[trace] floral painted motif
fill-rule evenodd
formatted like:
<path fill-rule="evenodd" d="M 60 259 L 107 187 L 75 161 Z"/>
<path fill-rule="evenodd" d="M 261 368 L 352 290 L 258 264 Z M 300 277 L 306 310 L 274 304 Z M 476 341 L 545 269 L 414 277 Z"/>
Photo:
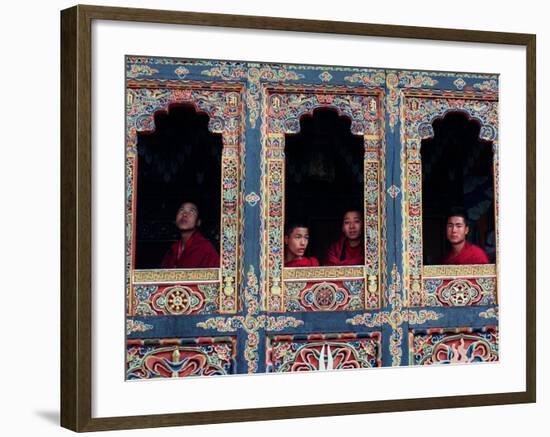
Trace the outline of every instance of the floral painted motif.
<path fill-rule="evenodd" d="M 136 78 L 140 77 L 151 76 L 159 72 L 159 70 L 151 67 L 147 65 L 142 65 L 132 64 L 127 72 L 127 77 L 130 78 Z"/>
<path fill-rule="evenodd" d="M 481 91 L 492 92 L 497 92 L 498 90 L 498 80 L 494 79 L 489 79 L 491 80 L 484 81 L 480 83 L 476 83 L 473 85 L 473 89 L 474 88 Z"/>
<path fill-rule="evenodd" d="M 355 135 L 363 135 L 380 136 L 379 94 L 375 91 L 366 92 L 357 91 L 344 94 L 338 89 L 333 90 L 324 88 L 317 91 L 305 91 L 301 93 L 289 92 L 282 88 L 278 88 L 269 93 L 269 103 L 268 132 L 274 134 L 294 134 L 300 132 L 300 118 L 306 114 L 311 115 L 316 108 L 332 108 L 337 110 L 340 116 L 345 116 L 351 119 L 351 132 Z"/>
<path fill-rule="evenodd" d="M 137 285 L 134 289 L 134 294 L 137 300 L 137 304 L 135 308 L 134 314 L 140 316 L 175 315 L 206 314 L 213 313 L 218 311 L 218 301 L 219 283 L 211 283 L 209 284 L 194 284 L 186 286 L 182 285 Z"/>
<path fill-rule="evenodd" d="M 411 72 L 403 71 L 399 73 L 399 86 L 405 88 L 415 88 L 432 87 L 438 84 L 438 80 L 432 78 L 433 75 L 419 72 Z"/>
<path fill-rule="evenodd" d="M 487 319 L 491 319 L 493 318 L 498 320 L 499 315 L 499 311 L 497 306 L 496 308 L 489 308 L 488 310 L 480 312 L 479 315 L 481 317 Z"/>
<path fill-rule="evenodd" d="M 306 337 L 294 336 L 277 336 L 268 338 L 267 352 L 267 372 L 293 372 L 321 370 L 355 369 L 377 367 L 381 365 L 381 332 L 372 332 L 368 334 L 310 335 Z"/>
<path fill-rule="evenodd" d="M 304 76 L 288 69 L 284 66 L 275 66 L 263 64 L 253 64 L 249 63 L 247 68 L 242 64 L 233 64 L 220 66 L 202 71 L 202 74 L 212 77 L 218 77 L 227 80 L 247 80 L 247 91 L 246 98 L 247 108 L 249 112 L 249 121 L 252 128 L 256 128 L 256 123 L 260 113 L 261 81 L 276 82 L 296 81 L 304 77 Z"/>
<path fill-rule="evenodd" d="M 127 368 L 126 379 L 131 380 L 135 379 L 174 378 L 196 376 L 226 375 L 234 372 L 235 362 L 235 340 L 231 338 L 202 338 L 196 339 L 127 340 Z"/>
<path fill-rule="evenodd" d="M 387 107 L 389 118 L 389 122 L 390 130 L 393 132 L 399 116 L 399 100 L 401 95 L 400 88 L 416 88 L 433 87 L 439 82 L 432 78 L 430 74 L 415 72 L 389 72 L 386 76 L 387 100 Z"/>
<path fill-rule="evenodd" d="M 126 322 L 126 334 L 129 335 L 136 332 L 142 332 L 140 333 L 146 332 L 153 329 L 153 325 L 144 323 L 144 322 L 136 320 L 131 319 L 127 319 Z"/>
<path fill-rule="evenodd" d="M 383 86 L 385 82 L 385 73 L 382 71 L 372 71 L 374 72 L 355 73 L 344 78 L 347 81 L 353 84 L 360 84 L 366 86 Z"/>
<path fill-rule="evenodd" d="M 492 305 L 496 303 L 496 277 L 484 277 L 462 278 L 452 277 L 454 278 L 444 279 L 439 278 L 435 279 L 431 278 L 424 279 L 424 290 L 426 306 L 460 306 L 483 305 Z"/>
<path fill-rule="evenodd" d="M 445 329 L 412 330 L 409 334 L 410 362 L 416 365 L 449 364 L 462 364 L 478 362 L 489 362 L 498 361 L 499 357 L 498 346 L 498 334 L 495 326 L 491 326 L 478 329 L 469 328 Z"/>

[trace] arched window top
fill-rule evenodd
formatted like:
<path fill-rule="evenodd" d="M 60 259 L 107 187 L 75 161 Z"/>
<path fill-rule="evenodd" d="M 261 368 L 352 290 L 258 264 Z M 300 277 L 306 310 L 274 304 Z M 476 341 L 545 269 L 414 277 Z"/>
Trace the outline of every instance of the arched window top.
<path fill-rule="evenodd" d="M 339 115 L 336 110 L 324 109 L 317 109 L 310 114 L 302 116 L 300 120 L 301 129 L 299 134 L 287 134 L 285 141 L 286 196 L 285 207 L 285 223 L 309 223 L 310 229 L 309 253 L 322 262 L 326 261 L 329 244 L 340 237 L 342 224 L 342 215 L 349 209 L 363 211 L 364 141 L 361 136 L 353 135 L 350 129 L 352 121 L 347 117 Z"/>
<path fill-rule="evenodd" d="M 481 124 L 477 119 L 470 117 L 466 111 L 449 111 L 442 117 L 437 117 L 433 122 L 433 136 L 421 141 L 422 181 L 423 264 L 446 264 L 451 246 L 445 237 L 446 221 L 450 211 L 459 210 L 466 214 L 468 229 L 467 241 L 483 249 L 493 261 L 495 256 L 494 179 L 492 142 L 480 139 Z"/>
<path fill-rule="evenodd" d="M 168 243 L 179 238 L 174 222 L 178 208 L 184 201 L 193 202 L 198 206 L 200 213 L 200 224 L 198 228 L 202 235 L 219 247 L 220 233 L 220 200 L 222 141 L 221 135 L 211 133 L 208 128 L 210 117 L 204 113 L 197 112 L 193 105 L 185 104 L 169 105 L 168 111 L 157 111 L 154 115 L 155 126 L 153 130 L 137 134 L 138 170 L 137 178 L 136 237 L 136 268 L 159 268 Z"/>

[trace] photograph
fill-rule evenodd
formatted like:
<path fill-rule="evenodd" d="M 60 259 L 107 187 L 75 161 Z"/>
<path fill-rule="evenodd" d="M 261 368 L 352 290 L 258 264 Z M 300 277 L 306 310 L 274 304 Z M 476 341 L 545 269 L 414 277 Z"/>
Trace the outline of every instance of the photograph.
<path fill-rule="evenodd" d="M 135 56 L 125 58 L 126 76 L 126 333 L 127 379 L 138 379 L 371 368 L 375 367 L 494 362 L 499 360 L 498 296 L 499 74 L 440 72 Z"/>

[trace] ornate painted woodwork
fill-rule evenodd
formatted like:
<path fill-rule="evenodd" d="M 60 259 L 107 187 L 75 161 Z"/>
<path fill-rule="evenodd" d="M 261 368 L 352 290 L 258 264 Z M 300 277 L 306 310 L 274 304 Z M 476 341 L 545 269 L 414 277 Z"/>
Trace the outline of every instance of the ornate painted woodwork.
<path fill-rule="evenodd" d="M 230 337 L 220 338 L 167 339 L 128 340 L 127 345 L 127 379 L 175 378 L 179 377 L 223 375 L 234 373 L 235 351 L 235 339 Z"/>
<path fill-rule="evenodd" d="M 410 89 L 401 90 L 403 120 L 401 126 L 402 151 L 401 156 L 401 164 L 404 170 L 401 184 L 406 187 L 403 205 L 403 226 L 405 258 L 408 262 L 404 266 L 408 292 L 407 301 L 412 306 L 424 306 L 428 304 L 429 296 L 433 289 L 434 281 L 423 281 L 422 249 L 422 168 L 420 149 L 422 140 L 433 136 L 433 121 L 451 112 L 462 112 L 470 119 L 475 120 L 481 125 L 479 138 L 493 143 L 493 164 L 494 180 L 498 182 L 498 97 L 493 88 L 479 85 L 473 88 L 483 88 L 486 92 L 479 92 L 471 90 L 463 90 L 464 83 L 458 79 L 453 82 L 455 86 L 460 87 L 460 91 L 437 90 L 433 91 Z M 498 222 L 498 190 L 495 188 L 495 221 Z M 481 267 L 478 273 L 476 266 L 471 266 L 475 276 L 481 276 L 485 267 Z M 453 300 L 449 299 L 446 303 L 453 306 Z M 498 253 L 498 228 L 496 234 Z M 496 273 L 493 277 L 493 283 L 496 283 Z M 470 289 L 473 294 L 473 286 L 470 282 Z M 431 80 L 430 84 L 435 85 Z"/>
<path fill-rule="evenodd" d="M 236 313 L 238 305 L 236 286 L 239 274 L 238 253 L 240 242 L 242 208 L 240 198 L 240 157 L 244 152 L 243 87 L 237 84 L 209 84 L 188 81 L 154 80 L 138 80 L 133 77 L 153 74 L 156 69 L 138 67 L 134 66 L 127 83 L 126 110 L 127 208 L 127 268 L 127 277 L 131 279 L 128 285 L 128 313 L 132 315 L 136 297 L 131 293 L 135 290 L 132 284 L 135 274 L 152 277 L 158 274 L 164 280 L 202 280 L 217 275 L 220 290 L 219 297 L 219 311 L 229 313 Z M 222 172 L 220 232 L 220 252 L 221 266 L 216 272 L 200 270 L 190 270 L 175 272 L 168 270 L 160 273 L 147 271 L 135 272 L 133 265 L 133 255 L 135 251 L 135 224 L 137 172 L 137 132 L 154 131 L 154 114 L 160 111 L 170 112 L 170 105 L 185 104 L 192 104 L 197 112 L 203 112 L 209 115 L 209 131 L 222 135 L 223 146 L 222 155 Z"/>
<path fill-rule="evenodd" d="M 364 285 L 363 308 L 379 308 L 380 276 L 383 268 L 381 247 L 385 247 L 381 223 L 383 222 L 384 198 L 381 194 L 384 190 L 384 107 L 383 90 L 379 88 L 353 87 L 274 86 L 265 84 L 263 91 L 264 102 L 262 139 L 265 174 L 264 197 L 266 201 L 264 208 L 265 233 L 264 242 L 267 297 L 267 310 L 274 312 L 284 311 L 295 287 L 285 280 L 283 239 L 285 218 L 284 213 L 285 135 L 298 133 L 300 129 L 300 118 L 307 114 L 312 115 L 316 109 L 332 109 L 351 120 L 351 134 L 362 136 L 364 149 L 364 186 L 363 201 L 365 265 L 361 270 L 342 272 L 329 267 L 292 270 L 295 279 L 316 278 L 350 276 L 363 279 Z M 338 287 L 321 279 L 326 284 L 324 289 Z M 316 306 L 310 306 L 308 310 L 315 311 Z"/>
<path fill-rule="evenodd" d="M 330 370 L 353 369 L 376 367 L 381 366 L 381 332 L 372 332 L 367 334 L 343 334 L 296 336 L 276 336 L 267 338 L 267 372 L 294 372 L 318 370 Z"/>
<path fill-rule="evenodd" d="M 498 361 L 498 333 L 495 326 L 487 326 L 479 329 L 469 328 L 413 330 L 409 331 L 409 339 L 410 363 L 416 365 L 451 364 L 461 364 Z"/>
<path fill-rule="evenodd" d="M 325 66 L 264 64 L 260 63 L 128 56 L 126 60 L 126 309 L 126 379 L 139 379 L 255 373 L 284 372 L 498 361 L 498 75 Z M 137 134 L 155 131 L 155 114 L 182 104 L 187 105 L 208 116 L 208 131 L 222 136 L 219 236 L 220 268 L 196 269 L 135 269 L 137 180 Z M 285 178 L 287 136 L 299 133 L 301 117 L 329 108 L 350 121 L 350 134 L 362 138 L 362 197 L 365 263 L 357 266 L 284 268 Z M 481 125 L 479 138 L 493 142 L 497 265 L 435 266 L 422 264 L 422 166 L 420 150 L 423 139 L 433 136 L 433 121 L 457 110 Z"/>

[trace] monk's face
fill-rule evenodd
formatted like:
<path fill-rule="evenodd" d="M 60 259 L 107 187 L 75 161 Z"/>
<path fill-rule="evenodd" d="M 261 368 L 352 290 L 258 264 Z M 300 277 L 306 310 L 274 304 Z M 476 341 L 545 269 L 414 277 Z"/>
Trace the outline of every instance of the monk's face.
<path fill-rule="evenodd" d="M 295 258 L 299 258 L 303 257 L 308 245 L 309 239 L 309 233 L 308 228 L 302 227 L 297 227 L 292 230 L 290 234 L 284 237 L 284 241 L 287 248 L 290 254 L 292 254 Z"/>
<path fill-rule="evenodd" d="M 448 218 L 446 228 L 446 235 L 449 242 L 451 245 L 460 244 L 464 242 L 468 233 L 469 229 L 465 222 L 463 217 L 459 216 L 452 216 Z"/>
<path fill-rule="evenodd" d="M 189 202 L 184 202 L 180 207 L 177 213 L 176 218 L 176 224 L 177 228 L 181 231 L 190 231 L 195 229 L 200 223 L 198 216 L 198 210 L 197 206 L 193 203 Z"/>
<path fill-rule="evenodd" d="M 355 241 L 360 239 L 362 235 L 362 218 L 360 213 L 356 211 L 349 211 L 344 215 L 342 227 L 342 231 L 346 238 L 350 240 Z"/>

